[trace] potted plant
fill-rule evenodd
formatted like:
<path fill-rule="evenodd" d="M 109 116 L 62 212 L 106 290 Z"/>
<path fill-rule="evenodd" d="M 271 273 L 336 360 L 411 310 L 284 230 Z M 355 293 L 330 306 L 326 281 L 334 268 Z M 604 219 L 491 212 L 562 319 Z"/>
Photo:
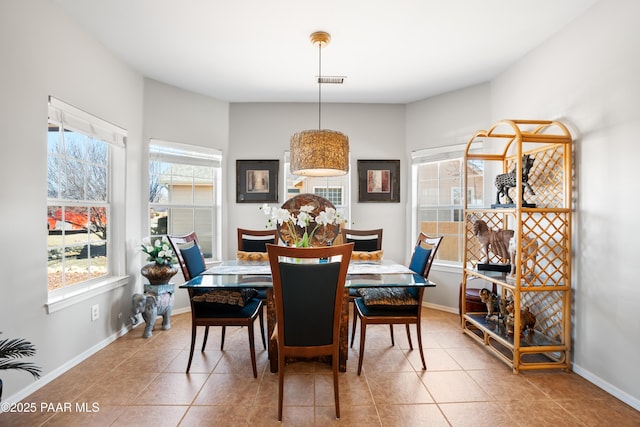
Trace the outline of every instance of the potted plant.
<path fill-rule="evenodd" d="M 6 370 L 13 369 L 25 371 L 32 374 L 35 379 L 40 378 L 41 368 L 34 364 L 17 360 L 26 357 L 34 356 L 36 352 L 35 347 L 33 344 L 23 339 L 4 339 L 0 341 L 0 370 Z M 0 378 L 0 401 L 2 397 L 2 381 Z"/>
<path fill-rule="evenodd" d="M 156 239 L 152 243 L 149 238 L 144 239 L 140 249 L 147 255 L 147 261 L 151 262 L 142 267 L 141 274 L 146 277 L 150 284 L 154 285 L 167 284 L 172 277 L 179 271 L 173 264 L 175 257 L 166 235 Z"/>

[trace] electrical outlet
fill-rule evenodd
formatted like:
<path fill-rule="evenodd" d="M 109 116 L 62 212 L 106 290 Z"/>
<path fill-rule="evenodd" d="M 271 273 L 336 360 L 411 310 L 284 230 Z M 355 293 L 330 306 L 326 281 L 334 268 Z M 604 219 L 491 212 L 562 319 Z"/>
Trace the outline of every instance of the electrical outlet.
<path fill-rule="evenodd" d="M 99 318 L 99 305 L 97 304 L 91 306 L 91 318 L 93 322 Z"/>

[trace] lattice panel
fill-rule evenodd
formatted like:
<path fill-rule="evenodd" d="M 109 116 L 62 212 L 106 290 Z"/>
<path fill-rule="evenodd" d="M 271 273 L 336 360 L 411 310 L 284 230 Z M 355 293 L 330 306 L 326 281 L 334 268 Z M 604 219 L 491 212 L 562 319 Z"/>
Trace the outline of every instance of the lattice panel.
<path fill-rule="evenodd" d="M 564 146 L 557 144 L 548 146 L 546 149 L 530 153 L 535 160 L 533 166 L 530 171 L 528 181 L 536 195 L 530 194 L 526 189 L 524 199 L 529 203 L 535 203 L 538 208 L 564 208 L 564 155 L 565 153 Z M 508 171 L 512 171 L 516 166 L 516 158 L 506 161 Z M 520 194 L 513 191 L 512 198 L 516 201 Z"/>
<path fill-rule="evenodd" d="M 543 212 L 545 213 L 522 214 L 522 242 L 526 245 L 517 253 L 521 258 L 522 274 L 522 286 L 565 286 L 569 284 L 568 269 L 570 255 L 567 244 L 570 238 L 568 217 L 569 213 L 561 212 Z"/>
<path fill-rule="evenodd" d="M 564 335 L 563 330 L 563 309 L 562 292 L 558 291 L 552 291 L 548 292 L 521 292 L 521 308 L 529 307 L 529 309 L 536 317 L 535 331 L 544 335 L 548 338 L 552 339 L 564 344 L 563 339 Z"/>

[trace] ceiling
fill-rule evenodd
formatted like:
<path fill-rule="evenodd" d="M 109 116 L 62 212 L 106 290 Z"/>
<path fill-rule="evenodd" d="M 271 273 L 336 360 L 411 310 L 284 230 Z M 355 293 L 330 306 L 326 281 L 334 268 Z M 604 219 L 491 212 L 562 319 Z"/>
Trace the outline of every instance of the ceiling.
<path fill-rule="evenodd" d="M 117 56 L 143 75 L 162 82 L 228 102 L 312 102 L 318 100 L 318 47 L 310 43 L 309 34 L 319 30 L 330 32 L 332 39 L 328 46 L 322 49 L 322 76 L 347 76 L 343 85 L 322 84 L 322 102 L 383 103 L 407 103 L 490 80 L 562 28 L 594 4 L 597 0 L 334 0 L 316 2 L 300 0 L 51 0 Z"/>

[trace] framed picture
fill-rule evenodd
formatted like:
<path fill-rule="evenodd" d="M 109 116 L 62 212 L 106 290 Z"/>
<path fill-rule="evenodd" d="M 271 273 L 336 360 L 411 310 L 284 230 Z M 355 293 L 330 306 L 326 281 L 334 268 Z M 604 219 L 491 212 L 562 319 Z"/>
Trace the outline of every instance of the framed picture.
<path fill-rule="evenodd" d="M 270 203 L 278 201 L 278 186 L 279 160 L 236 160 L 236 174 L 237 188 L 236 203 Z"/>
<path fill-rule="evenodd" d="M 358 160 L 359 201 L 360 202 L 400 202 L 400 160 Z"/>

